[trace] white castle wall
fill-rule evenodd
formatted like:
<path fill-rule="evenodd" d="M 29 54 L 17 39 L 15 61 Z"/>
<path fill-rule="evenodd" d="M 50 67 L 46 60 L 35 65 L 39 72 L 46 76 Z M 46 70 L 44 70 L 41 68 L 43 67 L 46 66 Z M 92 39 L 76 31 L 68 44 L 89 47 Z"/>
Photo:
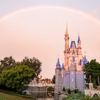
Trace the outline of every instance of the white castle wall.
<path fill-rule="evenodd" d="M 68 89 L 69 87 L 70 89 L 70 73 L 68 72 L 66 72 L 66 76 L 64 78 L 64 85 L 63 86 Z"/>
<path fill-rule="evenodd" d="M 84 92 L 85 86 L 85 85 L 84 72 L 76 72 L 76 89 L 77 87 L 80 91 Z"/>
<path fill-rule="evenodd" d="M 75 89 L 75 78 L 76 80 L 75 75 L 75 71 L 70 71 L 70 89 Z"/>

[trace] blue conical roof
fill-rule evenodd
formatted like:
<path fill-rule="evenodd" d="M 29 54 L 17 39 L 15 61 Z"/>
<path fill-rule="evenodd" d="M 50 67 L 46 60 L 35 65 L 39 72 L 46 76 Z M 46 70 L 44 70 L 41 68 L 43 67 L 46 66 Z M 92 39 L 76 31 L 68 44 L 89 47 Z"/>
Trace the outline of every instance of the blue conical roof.
<path fill-rule="evenodd" d="M 76 49 L 76 45 L 75 41 L 71 41 L 70 48 L 72 48 L 73 43 Z"/>
<path fill-rule="evenodd" d="M 80 36 L 78 36 L 78 42 L 77 40 L 78 44 L 81 40 L 80 41 Z"/>
<path fill-rule="evenodd" d="M 65 67 L 64 69 L 64 64 L 62 62 L 62 68 L 64 71 Z"/>
<path fill-rule="evenodd" d="M 84 56 L 84 64 L 88 63 L 87 62 L 86 56 Z"/>
<path fill-rule="evenodd" d="M 60 62 L 58 57 L 57 61 L 56 66 L 60 66 Z"/>

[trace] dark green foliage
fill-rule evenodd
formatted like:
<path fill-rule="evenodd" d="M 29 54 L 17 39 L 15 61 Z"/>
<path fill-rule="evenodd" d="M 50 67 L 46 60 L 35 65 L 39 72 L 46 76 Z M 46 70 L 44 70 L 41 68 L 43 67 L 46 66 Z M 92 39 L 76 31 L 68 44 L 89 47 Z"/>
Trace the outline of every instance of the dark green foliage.
<path fill-rule="evenodd" d="M 100 97 L 94 98 L 90 96 L 87 95 L 87 96 L 83 94 L 79 93 L 75 94 L 72 94 L 66 98 L 62 99 L 65 100 L 100 100 Z"/>
<path fill-rule="evenodd" d="M 36 74 L 33 74 L 32 78 L 37 77 L 38 77 L 41 71 L 41 62 L 37 59 L 35 57 L 31 58 L 26 57 L 20 62 L 19 63 L 19 64 L 26 65 L 31 68 L 34 69 L 35 73 Z"/>
<path fill-rule="evenodd" d="M 69 89 L 67 89 L 68 94 L 72 94 L 71 93 L 70 87 Z"/>
<path fill-rule="evenodd" d="M 84 69 L 86 77 L 86 82 L 89 83 L 90 82 L 89 77 L 90 74 L 92 76 L 91 81 L 94 82 L 95 80 L 95 84 L 98 85 L 98 77 L 100 77 L 100 64 L 97 62 L 96 62 L 95 58 L 94 60 L 92 60 L 86 64 Z"/>
<path fill-rule="evenodd" d="M 81 100 L 81 97 L 82 99 L 84 95 L 79 93 L 75 94 L 72 94 L 67 97 L 68 98 L 66 98 L 62 100 Z"/>
<path fill-rule="evenodd" d="M 32 78 L 37 77 L 38 77 L 41 71 L 41 62 L 37 59 L 35 57 L 31 58 L 26 57 L 20 62 L 16 62 L 12 57 L 11 55 L 10 57 L 6 57 L 2 60 L 0 60 L 0 73 L 2 73 L 2 70 L 7 70 L 12 68 L 16 66 L 17 65 L 26 65 L 30 68 L 32 68 L 35 72 L 36 73 L 32 75 Z"/>
<path fill-rule="evenodd" d="M 13 68 L 16 64 L 16 62 L 12 57 L 11 55 L 10 57 L 6 57 L 2 60 L 0 60 L 0 72 L 2 72 L 2 70 L 9 69 Z"/>
<path fill-rule="evenodd" d="M 83 98 L 80 99 L 83 100 L 94 100 L 94 99 L 87 95 L 86 97 L 84 94 Z"/>
<path fill-rule="evenodd" d="M 89 88 L 89 84 L 85 84 L 85 87 L 88 88 Z"/>
<path fill-rule="evenodd" d="M 93 82 L 93 86 L 96 90 L 97 87 L 96 80 L 94 80 Z"/>
<path fill-rule="evenodd" d="M 62 90 L 65 91 L 66 91 L 65 87 L 64 86 Z"/>
<path fill-rule="evenodd" d="M 30 81 L 30 79 L 34 73 L 33 69 L 32 69 L 25 65 L 18 65 L 20 66 L 15 66 L 14 68 L 7 70 L 3 70 L 1 75 L 0 76 L 0 84 L 4 84 L 7 88 L 15 89 L 17 92 L 21 93 L 21 91 L 26 89 L 28 84 Z"/>
<path fill-rule="evenodd" d="M 56 76 L 55 78 L 55 74 L 52 79 L 52 83 L 55 84 Z"/>
<path fill-rule="evenodd" d="M 50 98 L 51 97 L 54 95 L 54 88 L 50 86 L 47 90 L 47 94 Z"/>
<path fill-rule="evenodd" d="M 48 91 L 54 91 L 54 88 L 50 86 L 47 90 Z"/>
<path fill-rule="evenodd" d="M 79 92 L 77 88 L 76 90 L 75 88 L 74 93 L 78 93 Z"/>

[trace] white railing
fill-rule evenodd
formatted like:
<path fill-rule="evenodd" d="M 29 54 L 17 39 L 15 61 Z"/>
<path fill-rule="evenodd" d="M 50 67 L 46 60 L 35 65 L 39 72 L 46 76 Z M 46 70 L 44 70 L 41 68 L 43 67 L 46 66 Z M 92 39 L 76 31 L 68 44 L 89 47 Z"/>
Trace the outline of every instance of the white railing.
<path fill-rule="evenodd" d="M 50 86 L 54 87 L 56 85 L 54 84 L 41 83 L 31 83 L 33 82 L 29 83 L 28 87 L 29 86 L 34 87 L 45 87 L 48 86 L 46 87 Z"/>

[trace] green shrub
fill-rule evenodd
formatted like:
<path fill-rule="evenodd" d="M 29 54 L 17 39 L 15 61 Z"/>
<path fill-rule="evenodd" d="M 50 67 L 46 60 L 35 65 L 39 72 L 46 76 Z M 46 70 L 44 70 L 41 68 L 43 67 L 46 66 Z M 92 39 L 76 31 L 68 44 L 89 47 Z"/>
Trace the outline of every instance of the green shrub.
<path fill-rule="evenodd" d="M 76 90 L 75 88 L 74 93 L 78 93 L 79 92 L 77 88 Z"/>
<path fill-rule="evenodd" d="M 66 91 L 65 87 L 64 86 L 62 90 L 65 91 Z"/>
<path fill-rule="evenodd" d="M 70 87 L 69 89 L 67 89 L 68 94 L 72 94 L 71 93 Z"/>

